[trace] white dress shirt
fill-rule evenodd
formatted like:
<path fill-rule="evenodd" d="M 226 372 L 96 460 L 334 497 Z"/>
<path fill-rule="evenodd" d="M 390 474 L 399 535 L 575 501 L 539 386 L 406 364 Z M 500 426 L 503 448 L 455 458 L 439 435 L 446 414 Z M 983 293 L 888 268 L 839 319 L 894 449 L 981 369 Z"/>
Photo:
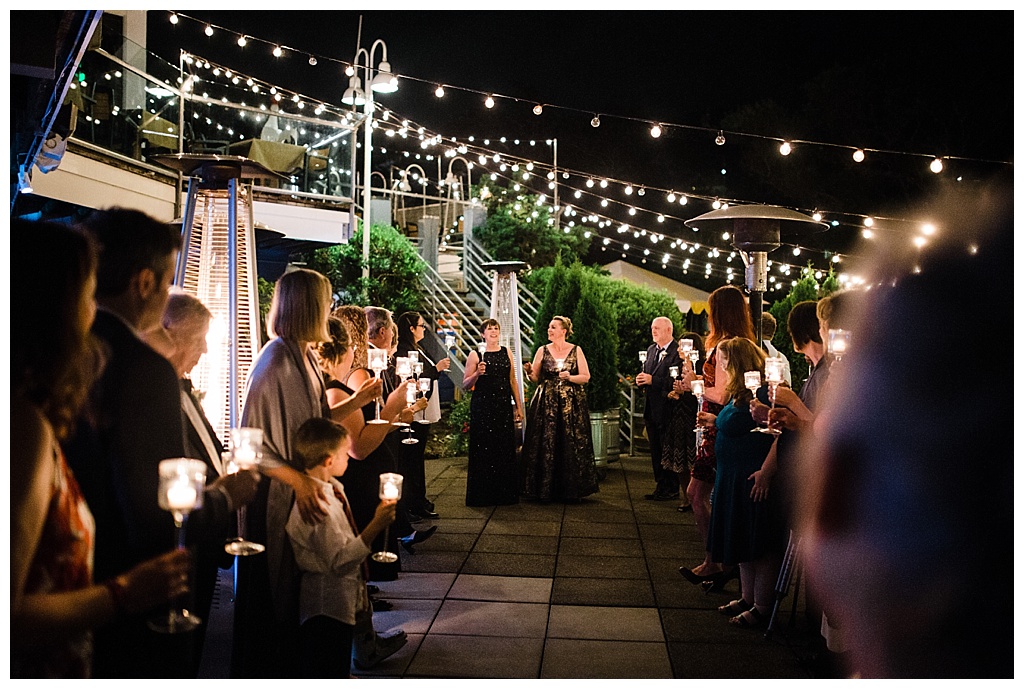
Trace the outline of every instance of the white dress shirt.
<path fill-rule="evenodd" d="M 344 497 L 344 489 L 341 483 L 333 478 L 329 484 L 314 478 L 327 489 L 322 491 L 328 501 L 327 516 L 318 524 L 309 524 L 302 519 L 297 505 L 293 506 L 285 528 L 293 547 L 295 559 L 301 571 L 300 597 L 299 601 L 300 623 L 318 615 L 328 616 L 344 623 L 354 625 L 356 613 L 369 607 L 366 584 L 362 571 L 362 564 L 370 553 L 369 547 L 354 531 L 345 512 L 345 504 L 335 496 L 335 489 Z"/>

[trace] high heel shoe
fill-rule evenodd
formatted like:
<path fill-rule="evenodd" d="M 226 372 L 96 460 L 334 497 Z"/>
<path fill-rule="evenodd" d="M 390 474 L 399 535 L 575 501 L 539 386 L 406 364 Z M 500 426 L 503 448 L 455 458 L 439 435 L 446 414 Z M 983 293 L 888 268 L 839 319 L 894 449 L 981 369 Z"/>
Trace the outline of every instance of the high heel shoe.
<path fill-rule="evenodd" d="M 700 585 L 704 593 L 708 594 L 714 591 L 720 590 L 730 580 L 738 578 L 739 574 L 737 566 L 709 576 L 702 581 Z"/>
<path fill-rule="evenodd" d="M 414 531 L 412 534 L 398 539 L 401 546 L 404 550 L 410 554 L 415 554 L 414 545 L 422 542 L 428 539 L 436 532 L 438 527 L 436 525 L 423 530 Z"/>

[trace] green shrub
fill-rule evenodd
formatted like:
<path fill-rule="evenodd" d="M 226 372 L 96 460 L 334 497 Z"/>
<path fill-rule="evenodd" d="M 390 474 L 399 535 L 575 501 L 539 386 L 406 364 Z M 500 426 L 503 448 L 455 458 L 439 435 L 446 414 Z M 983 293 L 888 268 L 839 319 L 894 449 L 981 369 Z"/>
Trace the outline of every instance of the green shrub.
<path fill-rule="evenodd" d="M 423 301 L 418 288 L 420 276 L 424 265 L 415 248 L 398 229 L 386 225 L 373 225 L 371 229 L 371 250 L 369 258 L 370 278 L 366 281 L 362 276 L 362 227 L 347 243 L 310 251 L 305 257 L 306 267 L 322 273 L 329 279 L 338 303 L 364 306 L 371 305 L 387 308 L 397 314 L 421 308 Z"/>
<path fill-rule="evenodd" d="M 788 316 L 794 305 L 802 301 L 815 301 L 838 290 L 838 282 L 832 270 L 824 278 L 820 285 L 814 275 L 814 269 L 809 266 L 802 271 L 800 279 L 792 287 L 786 297 L 772 304 L 768 311 L 777 320 L 777 329 L 772 339 L 772 344 L 789 360 L 791 373 L 793 390 L 799 392 L 809 372 L 809 366 L 804 356 L 794 351 L 788 328 Z"/>
<path fill-rule="evenodd" d="M 460 399 L 452 403 L 446 417 L 442 417 L 443 427 L 441 431 L 444 435 L 444 448 L 445 456 L 452 457 L 467 456 L 469 443 L 470 409 L 471 392 L 465 392 Z"/>

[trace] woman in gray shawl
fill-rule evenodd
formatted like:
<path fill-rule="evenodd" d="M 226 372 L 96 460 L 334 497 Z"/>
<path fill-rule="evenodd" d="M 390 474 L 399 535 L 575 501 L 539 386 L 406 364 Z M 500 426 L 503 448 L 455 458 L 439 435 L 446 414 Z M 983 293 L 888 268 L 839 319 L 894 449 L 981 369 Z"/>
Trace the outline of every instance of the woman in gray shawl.
<path fill-rule="evenodd" d="M 311 417 L 343 418 L 379 396 L 382 390 L 380 380 L 368 380 L 351 396 L 331 408 L 327 402 L 325 384 L 312 346 L 329 339 L 327 323 L 331 305 L 331 283 L 317 271 L 298 269 L 285 273 L 277 282 L 267 320 L 268 334 L 273 338 L 260 351 L 249 374 L 241 425 L 263 429 L 264 439 L 260 472 L 272 479 L 261 483 L 259 494 L 247 510 L 249 539 L 266 544 L 266 557 L 239 558 L 235 635 L 236 657 L 243 666 L 235 669 L 243 676 L 291 676 L 285 668 L 299 656 L 294 649 L 298 627 L 298 574 L 284 528 L 293 501 L 297 502 L 302 517 L 310 522 L 322 520 L 324 509 L 319 486 L 293 464 L 291 443 L 294 430 Z M 405 406 L 405 391 L 402 387 L 389 397 L 381 412 L 382 418 L 394 419 Z"/>

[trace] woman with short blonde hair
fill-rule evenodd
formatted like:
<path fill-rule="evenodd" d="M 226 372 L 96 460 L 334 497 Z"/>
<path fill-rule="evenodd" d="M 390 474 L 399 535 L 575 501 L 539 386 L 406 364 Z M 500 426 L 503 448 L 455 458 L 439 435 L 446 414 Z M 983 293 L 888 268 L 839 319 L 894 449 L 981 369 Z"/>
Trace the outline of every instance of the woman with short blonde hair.
<path fill-rule="evenodd" d="M 328 341 L 330 337 L 326 324 L 332 302 L 331 285 L 327 278 L 318 272 L 307 269 L 296 269 L 285 273 L 279 279 L 275 288 L 267 320 L 268 335 L 294 341 L 316 343 Z"/>

